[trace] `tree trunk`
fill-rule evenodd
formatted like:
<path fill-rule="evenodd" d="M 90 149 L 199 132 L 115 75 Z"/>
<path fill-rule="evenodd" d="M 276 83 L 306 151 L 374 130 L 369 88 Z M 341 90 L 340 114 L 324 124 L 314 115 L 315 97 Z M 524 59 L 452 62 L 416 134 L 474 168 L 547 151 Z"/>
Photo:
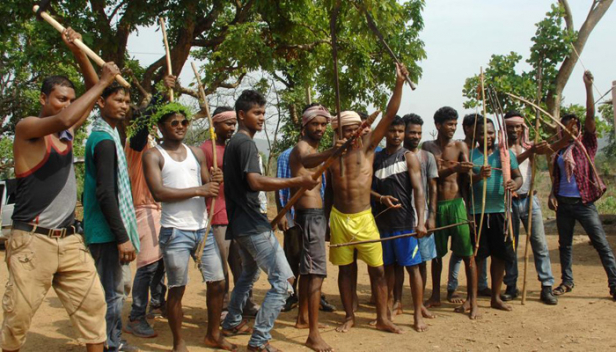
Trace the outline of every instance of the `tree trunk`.
<path fill-rule="evenodd" d="M 552 114 L 555 118 L 560 118 L 560 109 L 562 98 L 562 93 L 566 85 L 579 58 L 575 52 L 581 54 L 588 39 L 592 31 L 611 5 L 614 0 L 601 0 L 594 1 L 591 9 L 585 21 L 579 30 L 577 39 L 573 44 L 575 50 L 565 59 L 560 68 L 557 76 L 554 88 L 548 92 L 547 101 L 548 112 Z M 566 10 L 565 20 L 570 31 L 574 29 L 569 27 L 573 25 L 572 17 L 567 0 L 558 0 Z"/>

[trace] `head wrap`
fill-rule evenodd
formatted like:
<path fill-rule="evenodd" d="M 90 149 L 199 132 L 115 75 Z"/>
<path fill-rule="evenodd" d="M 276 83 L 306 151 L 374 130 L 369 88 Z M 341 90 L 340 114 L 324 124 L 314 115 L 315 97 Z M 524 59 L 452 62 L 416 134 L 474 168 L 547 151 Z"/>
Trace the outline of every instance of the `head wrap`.
<path fill-rule="evenodd" d="M 532 147 L 532 145 L 529 141 L 529 129 L 525 122 L 524 118 L 520 116 L 515 116 L 504 119 L 505 123 L 505 125 L 514 125 L 521 124 L 523 127 L 523 132 L 521 138 L 520 136 L 520 140 L 522 147 L 528 150 Z"/>
<path fill-rule="evenodd" d="M 316 105 L 309 108 L 303 113 L 302 118 L 302 127 L 309 123 L 313 119 L 318 116 L 321 116 L 326 118 L 328 123 L 330 122 L 331 116 L 328 110 L 324 107 L 320 105 Z"/>
<path fill-rule="evenodd" d="M 217 114 L 212 117 L 212 122 L 215 123 L 223 122 L 229 120 L 234 119 L 232 120 L 237 120 L 236 112 L 232 110 L 230 111 L 225 111 Z"/>
<path fill-rule="evenodd" d="M 340 126 L 343 127 L 348 125 L 357 124 L 361 124 L 362 121 L 360 117 L 356 112 L 352 111 L 344 111 L 340 113 Z M 333 129 L 337 129 L 339 124 L 338 118 L 335 118 L 331 120 L 332 127 Z"/>

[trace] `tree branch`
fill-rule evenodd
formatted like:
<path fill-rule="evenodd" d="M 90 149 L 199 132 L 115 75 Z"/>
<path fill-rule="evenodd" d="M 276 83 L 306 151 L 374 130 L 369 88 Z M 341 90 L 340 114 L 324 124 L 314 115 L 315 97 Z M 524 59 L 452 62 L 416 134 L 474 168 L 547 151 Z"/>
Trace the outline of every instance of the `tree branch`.
<path fill-rule="evenodd" d="M 572 32 L 575 30 L 573 20 L 571 9 L 569 5 L 568 0 L 559 0 L 559 2 L 563 7 L 565 12 L 565 16 L 564 17 L 567 29 L 568 30 Z"/>

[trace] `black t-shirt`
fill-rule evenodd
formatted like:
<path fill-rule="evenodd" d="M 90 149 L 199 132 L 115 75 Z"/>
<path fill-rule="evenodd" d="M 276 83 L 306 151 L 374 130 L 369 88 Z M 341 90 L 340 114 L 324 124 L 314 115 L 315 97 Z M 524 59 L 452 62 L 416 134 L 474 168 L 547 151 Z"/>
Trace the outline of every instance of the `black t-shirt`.
<path fill-rule="evenodd" d="M 258 150 L 253 140 L 244 133 L 236 133 L 230 140 L 225 150 L 223 161 L 224 186 L 227 214 L 229 222 L 225 239 L 232 239 L 236 237 L 258 234 L 272 230 L 266 215 L 260 212 L 259 192 L 251 189 L 246 178 L 248 173 L 261 173 L 260 168 Z"/>
<path fill-rule="evenodd" d="M 374 170 L 373 183 L 373 189 L 378 193 L 382 195 L 390 195 L 399 200 L 403 208 L 387 210 L 386 206 L 377 202 L 374 206 L 376 213 L 380 215 L 375 219 L 380 232 L 389 232 L 407 230 L 412 230 L 415 223 L 415 216 L 413 207 L 412 186 L 405 154 L 411 152 L 401 147 L 399 150 L 390 155 L 384 150 L 376 153 L 373 166 Z"/>

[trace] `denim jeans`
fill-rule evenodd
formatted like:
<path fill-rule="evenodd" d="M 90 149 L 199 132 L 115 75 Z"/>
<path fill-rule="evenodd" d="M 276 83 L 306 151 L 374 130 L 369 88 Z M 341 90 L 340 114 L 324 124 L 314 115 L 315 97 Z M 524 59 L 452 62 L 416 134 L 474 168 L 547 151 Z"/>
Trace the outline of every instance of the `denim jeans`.
<path fill-rule="evenodd" d="M 578 198 L 558 197 L 557 220 L 557 224 L 559 235 L 559 247 L 562 277 L 562 283 L 568 285 L 574 285 L 572 266 L 572 246 L 575 223 L 576 219 L 580 223 L 589 237 L 593 246 L 599 254 L 601 262 L 608 277 L 608 284 L 610 288 L 616 289 L 616 261 L 614 255 L 608 242 L 596 208 L 594 203 L 585 204 Z"/>
<path fill-rule="evenodd" d="M 151 293 L 150 305 L 158 307 L 164 303 L 166 290 L 167 289 L 164 283 L 164 277 L 165 271 L 163 259 L 161 259 L 137 269 L 133 285 L 132 297 L 133 301 L 129 318 L 132 321 L 139 319 L 145 319 L 146 311 L 150 294 Z"/>
<path fill-rule="evenodd" d="M 102 285 L 105 292 L 105 298 L 107 306 L 107 311 L 105 316 L 107 331 L 107 341 L 106 343 L 108 351 L 117 351 L 120 345 L 122 326 L 121 316 L 124 299 L 124 285 L 122 265 L 120 263 L 117 242 L 104 243 L 90 244 L 89 249 L 95 262 L 95 266 Z"/>
<path fill-rule="evenodd" d="M 452 252 L 449 264 L 449 268 L 447 288 L 448 291 L 455 291 L 458 287 L 459 283 L 458 278 L 460 267 L 463 260 Z M 488 260 L 483 260 L 483 271 L 481 276 L 478 276 L 478 291 L 484 290 L 488 288 L 488 284 L 487 275 L 488 272 L 487 267 Z"/>
<path fill-rule="evenodd" d="M 532 225 L 530 241 L 531 246 L 538 278 L 543 286 L 554 286 L 554 280 L 552 273 L 549 251 L 546 240 L 541 208 L 537 197 L 534 195 L 532 209 Z M 512 221 L 515 238 L 516 252 L 518 247 L 519 242 L 520 224 L 522 223 L 527 230 L 528 228 L 529 197 L 525 198 L 513 198 L 512 205 L 513 210 Z M 514 263 L 507 263 L 504 282 L 507 286 L 516 287 L 518 275 L 517 255 Z"/>
<path fill-rule="evenodd" d="M 286 300 L 293 291 L 292 287 L 288 280 L 294 276 L 284 254 L 283 250 L 273 232 L 269 231 L 256 235 L 236 237 L 235 241 L 239 246 L 239 251 L 242 262 L 242 272 L 232 292 L 228 307 L 228 313 L 223 323 L 223 329 L 231 329 L 242 322 L 242 312 L 254 283 L 259 279 L 260 269 L 267 273 L 271 288 L 266 294 L 262 305 L 256 317 L 253 329 L 253 333 L 249 341 L 249 345 L 256 347 L 264 345 L 271 339 L 270 331 Z"/>

